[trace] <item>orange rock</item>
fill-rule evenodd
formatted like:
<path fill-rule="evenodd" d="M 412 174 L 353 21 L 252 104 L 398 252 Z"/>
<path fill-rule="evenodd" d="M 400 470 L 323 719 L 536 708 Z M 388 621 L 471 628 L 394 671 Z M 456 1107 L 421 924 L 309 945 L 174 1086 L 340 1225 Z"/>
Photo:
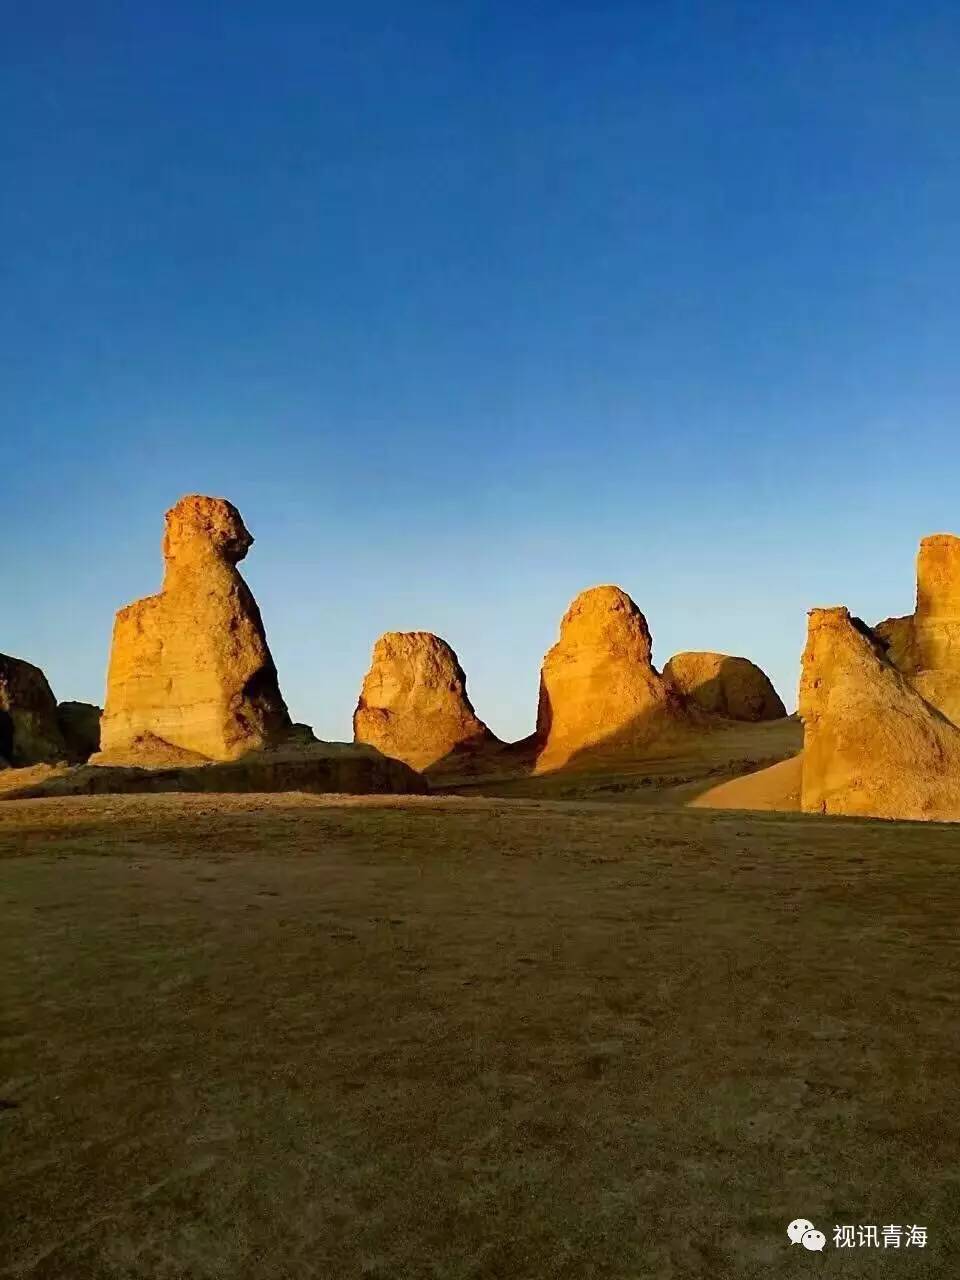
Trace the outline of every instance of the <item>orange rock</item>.
<path fill-rule="evenodd" d="M 230 760 L 281 739 L 291 727 L 257 605 L 236 566 L 254 542 L 235 507 L 224 499 L 193 495 L 181 499 L 166 515 L 163 548 L 165 571 L 162 591 L 121 609 L 116 616 L 101 734 L 101 762 L 128 757 L 139 740 L 159 741 L 210 760 Z"/>
<path fill-rule="evenodd" d="M 805 729 L 802 771 L 802 808 L 811 812 L 896 818 L 960 820 L 960 730 L 919 694 L 908 678 L 887 659 L 884 642 L 844 608 L 816 609 L 810 613 L 800 690 L 800 713 Z"/>
<path fill-rule="evenodd" d="M 637 753 L 672 728 L 687 722 L 680 695 L 655 669 L 651 660 L 651 637 L 645 618 L 632 599 L 617 586 L 607 585 L 587 589 L 575 598 L 561 621 L 559 641 L 545 655 L 541 675 L 537 723 L 538 773 L 573 763 L 584 763 L 586 755 L 601 751 Z"/>
<path fill-rule="evenodd" d="M 906 617 L 886 619 L 874 629 L 886 644 L 889 660 L 908 676 L 918 692 L 956 724 L 960 725 L 960 538 L 949 534 L 937 534 L 922 539 L 917 559 L 917 599 L 915 613 Z"/>
<path fill-rule="evenodd" d="M 664 669 L 664 678 L 671 681 L 684 697 L 701 710 L 733 720 L 753 722 L 782 718 L 787 714 L 784 705 L 766 674 L 749 659 L 708 652 L 681 652 L 670 659 Z"/>
<path fill-rule="evenodd" d="M 378 639 L 374 647 L 371 666 L 365 678 L 354 717 L 354 741 L 371 745 L 386 755 L 422 770 L 436 764 L 454 753 L 464 753 L 500 743 L 476 715 L 466 692 L 466 677 L 452 648 L 442 638 L 427 632 L 387 632 Z"/>

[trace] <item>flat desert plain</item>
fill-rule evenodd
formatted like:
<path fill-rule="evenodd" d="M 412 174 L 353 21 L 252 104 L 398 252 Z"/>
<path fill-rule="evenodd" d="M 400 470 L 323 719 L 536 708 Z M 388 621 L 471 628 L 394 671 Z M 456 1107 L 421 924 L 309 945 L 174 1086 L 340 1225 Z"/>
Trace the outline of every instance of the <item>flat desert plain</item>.
<path fill-rule="evenodd" d="M 0 895 L 2 899 L 2 1275 L 37 1280 L 413 1277 L 424 1280 L 681 1277 L 940 1276 L 955 1274 L 960 1194 L 958 1095 L 960 828 L 580 800 L 462 796 L 391 798 L 154 795 L 25 800 L 0 804 Z M 890 1251 L 833 1248 L 834 1223 L 924 1224 L 928 1247 Z M 821 1255 L 788 1244 L 785 1226 L 808 1217 L 829 1236 Z"/>

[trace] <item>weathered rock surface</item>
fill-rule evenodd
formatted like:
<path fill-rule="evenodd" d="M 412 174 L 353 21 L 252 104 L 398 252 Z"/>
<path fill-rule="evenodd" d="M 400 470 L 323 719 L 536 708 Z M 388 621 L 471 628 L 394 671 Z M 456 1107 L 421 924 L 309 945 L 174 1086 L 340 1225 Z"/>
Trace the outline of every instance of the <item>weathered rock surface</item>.
<path fill-rule="evenodd" d="M 875 628 L 877 635 L 886 643 L 889 660 L 907 675 L 918 692 L 956 724 L 960 725 L 960 538 L 949 534 L 937 534 L 922 539 L 917 559 L 917 597 L 915 613 L 905 617 L 887 619 Z"/>
<path fill-rule="evenodd" d="M 149 768 L 114 765 L 82 765 L 74 768 L 8 770 L 0 787 L 0 799 L 19 799 L 71 795 L 170 792 L 211 793 L 302 792 L 325 794 L 423 794 L 428 788 L 422 776 L 398 760 L 385 757 L 373 749 L 352 744 L 320 743 L 254 751 L 235 761 Z"/>
<path fill-rule="evenodd" d="M 441 638 L 429 632 L 387 632 L 376 640 L 370 668 L 364 680 L 353 721 L 355 741 L 372 745 L 385 755 L 404 761 L 416 769 L 428 769 L 455 753 L 462 756 L 500 743 L 476 714 L 466 693 L 466 677 L 452 648 Z"/>
<path fill-rule="evenodd" d="M 730 719 L 751 722 L 782 718 L 787 714 L 784 704 L 763 670 L 746 658 L 707 652 L 690 651 L 679 653 L 670 659 L 664 668 L 663 677 L 672 682 L 684 697 L 701 710 Z"/>
<path fill-rule="evenodd" d="M 256 602 L 236 567 L 253 542 L 235 506 L 222 499 L 193 495 L 181 499 L 166 515 L 163 548 L 165 573 L 161 592 L 122 608 L 116 616 L 101 737 L 103 763 L 128 754 L 138 740 L 147 737 L 211 760 L 226 761 L 281 740 L 291 727 Z"/>
<path fill-rule="evenodd" d="M 60 703 L 57 708 L 57 721 L 65 744 L 67 760 L 78 763 L 86 762 L 100 748 L 100 728 L 102 709 L 95 705 L 81 702 L 69 701 Z"/>
<path fill-rule="evenodd" d="M 918 694 L 909 678 L 888 661 L 884 642 L 844 608 L 816 609 L 810 612 L 800 691 L 800 713 L 805 729 L 802 771 L 802 806 L 805 811 L 890 818 L 960 820 L 960 729 Z"/>
<path fill-rule="evenodd" d="M 605 585 L 588 589 L 575 598 L 561 621 L 559 641 L 545 655 L 541 675 L 536 737 L 538 749 L 536 768 L 539 773 L 574 763 L 585 763 L 587 755 L 600 751 L 635 753 L 688 720 L 680 695 L 656 670 L 651 662 L 652 642 L 646 620 L 632 599 L 617 586 Z"/>
<path fill-rule="evenodd" d="M 44 673 L 37 667 L 23 660 L 0 654 L 0 758 L 10 765 L 21 766 L 54 761 L 66 757 L 66 749 L 57 719 L 57 704 Z"/>

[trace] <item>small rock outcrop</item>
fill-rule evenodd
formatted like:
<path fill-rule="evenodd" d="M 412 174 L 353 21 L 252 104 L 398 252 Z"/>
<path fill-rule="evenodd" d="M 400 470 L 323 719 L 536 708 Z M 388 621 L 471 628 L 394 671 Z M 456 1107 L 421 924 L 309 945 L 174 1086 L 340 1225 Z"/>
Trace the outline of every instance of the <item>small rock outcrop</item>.
<path fill-rule="evenodd" d="M 732 720 L 755 722 L 782 718 L 787 714 L 784 705 L 771 682 L 762 669 L 748 659 L 709 652 L 690 651 L 677 654 L 669 660 L 664 669 L 664 678 L 672 682 L 684 698 L 700 710 Z"/>
<path fill-rule="evenodd" d="M 182 498 L 166 515 L 163 548 L 165 570 L 162 591 L 119 610 L 116 618 L 108 676 L 106 703 L 101 726 L 102 763 L 128 756 L 140 740 L 158 741 L 209 760 L 228 761 L 282 739 L 291 726 L 257 604 L 236 567 L 254 542 L 235 507 L 224 499 L 193 495 Z"/>
<path fill-rule="evenodd" d="M 917 594 L 915 614 L 885 620 L 874 629 L 886 645 L 888 659 L 908 677 L 919 693 L 952 721 L 960 726 L 960 538 L 950 534 L 937 534 L 922 539 L 917 559 Z"/>
<path fill-rule="evenodd" d="M 676 689 L 657 672 L 651 661 L 652 643 L 646 620 L 634 601 L 617 586 L 605 585 L 587 589 L 574 599 L 561 621 L 559 640 L 545 655 L 541 675 L 536 737 L 538 750 L 536 768 L 541 773 L 572 763 L 586 763 L 587 755 L 643 751 L 657 738 L 688 721 L 682 700 Z"/>
<path fill-rule="evenodd" d="M 844 608 L 811 610 L 800 687 L 800 713 L 804 726 L 801 799 L 804 811 L 905 819 L 960 820 L 960 729 L 919 694 L 910 679 L 888 660 L 884 642 Z"/>
<path fill-rule="evenodd" d="M 387 632 L 374 645 L 371 666 L 363 683 L 353 722 L 355 742 L 373 746 L 383 754 L 422 770 L 437 764 L 453 753 L 464 754 L 500 743 L 476 714 L 466 693 L 466 677 L 452 648 L 441 638 L 429 632 Z"/>
<path fill-rule="evenodd" d="M 57 704 L 44 673 L 37 667 L 23 660 L 0 654 L 0 759 L 8 765 L 23 766 L 55 761 L 66 757 L 66 749 L 57 719 Z"/>
<path fill-rule="evenodd" d="M 84 763 L 100 749 L 100 729 L 102 709 L 95 705 L 81 702 L 69 701 L 60 703 L 57 708 L 57 722 L 66 747 L 66 756 L 69 761 L 75 763 Z"/>

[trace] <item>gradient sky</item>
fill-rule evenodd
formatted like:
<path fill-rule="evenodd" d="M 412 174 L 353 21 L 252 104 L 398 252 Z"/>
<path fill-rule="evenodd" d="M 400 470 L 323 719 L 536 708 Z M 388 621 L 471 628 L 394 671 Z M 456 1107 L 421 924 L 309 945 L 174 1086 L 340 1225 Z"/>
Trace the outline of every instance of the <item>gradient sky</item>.
<path fill-rule="evenodd" d="M 258 597 L 290 710 L 324 736 L 344 739 L 374 639 L 383 629 L 433 629 L 458 650 L 478 713 L 506 737 L 533 729 L 540 660 L 572 595 L 600 581 L 621 584 L 647 613 L 659 665 L 678 649 L 705 648 L 752 656 L 793 706 L 808 607 L 843 602 L 870 621 L 912 609 L 915 544 L 924 532 L 960 529 L 960 363 L 956 331 L 960 278 L 960 12 L 954 0 L 704 3 L 369 2 L 167 0 L 163 3 L 37 2 L 7 6 L 0 55 L 0 518 L 0 649 L 42 665 L 59 697 L 101 701 L 114 610 L 160 585 L 162 513 L 184 492 L 231 498 L 258 540 L 242 569 Z"/>

